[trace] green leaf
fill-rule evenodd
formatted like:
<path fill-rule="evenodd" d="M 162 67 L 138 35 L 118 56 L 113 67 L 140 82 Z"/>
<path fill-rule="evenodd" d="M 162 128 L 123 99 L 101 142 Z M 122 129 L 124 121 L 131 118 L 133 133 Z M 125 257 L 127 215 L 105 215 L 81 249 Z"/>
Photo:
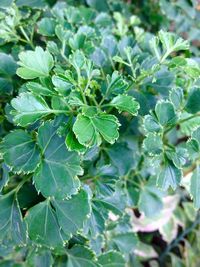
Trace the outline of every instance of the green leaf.
<path fill-rule="evenodd" d="M 115 251 L 110 251 L 108 252 L 107 252 L 103 254 L 98 257 L 98 264 L 100 264 L 100 266 L 105 267 L 125 267 L 125 261 L 123 257 L 119 252 Z"/>
<path fill-rule="evenodd" d="M 43 35 L 46 36 L 54 36 L 55 32 L 56 22 L 54 19 L 50 18 L 42 18 L 38 23 L 38 32 Z"/>
<path fill-rule="evenodd" d="M 161 101 L 156 104 L 155 110 L 158 120 L 161 125 L 165 127 L 170 126 L 176 123 L 177 119 L 177 118 L 173 104 L 169 102 L 165 101 Z"/>
<path fill-rule="evenodd" d="M 77 139 L 76 138 L 75 133 L 74 135 L 73 131 L 70 130 L 67 135 L 65 141 L 65 143 L 67 147 L 69 150 L 70 151 L 84 152 L 85 151 L 85 147 L 79 143 Z"/>
<path fill-rule="evenodd" d="M 159 132 L 161 128 L 161 127 L 154 117 L 150 115 L 146 115 L 144 118 L 144 127 L 147 132 Z"/>
<path fill-rule="evenodd" d="M 135 247 L 138 241 L 138 239 L 135 233 L 131 232 L 125 232 L 127 233 L 122 233 L 112 236 L 111 242 L 112 246 L 113 247 L 119 249 L 121 252 L 125 254 L 129 254 Z"/>
<path fill-rule="evenodd" d="M 117 168 L 119 176 L 123 176 L 127 174 L 130 170 L 134 168 L 134 163 L 135 165 L 134 158 L 134 151 L 128 147 L 126 143 L 117 143 L 109 147 L 109 148 L 107 152 L 110 158 L 110 162 L 113 167 L 113 165 Z M 124 162 L 124 157 L 127 160 L 125 161 Z M 123 158 L 120 156 L 123 155 Z"/>
<path fill-rule="evenodd" d="M 2 241 L 5 239 L 14 245 L 24 245 L 26 241 L 26 230 L 21 214 L 16 198 L 15 192 L 12 192 L 5 195 L 0 196 L 0 241 Z"/>
<path fill-rule="evenodd" d="M 40 161 L 40 152 L 34 141 L 30 135 L 24 131 L 19 129 L 12 132 L 7 135 L 4 139 L 2 145 L 4 153 L 3 156 L 6 163 L 6 164 L 10 166 L 14 172 L 26 172 L 24 173 L 32 172 L 35 170 Z"/>
<path fill-rule="evenodd" d="M 162 210 L 163 206 L 162 200 L 159 193 L 160 193 L 156 187 L 147 185 L 143 187 L 142 186 L 140 193 L 139 201 L 138 206 L 140 211 L 144 212 L 144 214 L 148 217 L 152 217 L 158 214 Z"/>
<path fill-rule="evenodd" d="M 116 139 L 118 139 L 119 135 L 118 130 L 120 124 L 115 116 L 103 113 L 101 113 L 93 117 L 88 117 L 84 115 L 78 115 L 76 121 L 73 126 L 73 130 L 80 144 L 90 147 L 96 144 L 98 145 L 102 142 L 100 136 L 102 137 L 108 142 L 112 144 L 114 143 Z M 81 130 L 84 129 L 84 131 Z"/>
<path fill-rule="evenodd" d="M 175 167 L 175 165 L 170 161 L 168 161 L 166 160 L 164 165 L 163 168 L 158 176 L 157 181 L 157 186 L 161 188 L 162 190 L 166 190 L 171 186 L 172 189 L 175 190 L 179 184 L 181 180 L 182 174 L 181 170 Z"/>
<path fill-rule="evenodd" d="M 196 168 L 193 172 L 191 180 L 190 188 L 190 192 L 192 196 L 194 203 L 195 208 L 199 209 L 200 207 L 200 168 L 198 164 Z"/>
<path fill-rule="evenodd" d="M 13 90 L 13 86 L 10 80 L 6 78 L 1 78 L 0 76 L 0 94 L 1 96 L 8 95 L 12 94 Z"/>
<path fill-rule="evenodd" d="M 90 206 L 89 202 L 88 195 L 84 190 L 81 190 L 78 194 L 74 195 L 71 199 L 63 200 L 55 200 L 54 199 L 53 204 L 55 208 L 57 217 L 58 218 L 58 222 L 60 226 L 66 235 L 68 236 L 78 233 L 76 232 L 83 228 L 83 225 L 87 218 L 90 214 Z"/>
<path fill-rule="evenodd" d="M 171 102 L 175 105 L 173 106 L 177 109 L 182 105 L 184 97 L 182 88 L 178 88 L 180 87 L 176 88 L 175 88 L 170 91 L 170 95 L 169 95 Z"/>
<path fill-rule="evenodd" d="M 175 34 L 171 32 L 167 32 L 162 30 L 160 30 L 158 34 L 160 40 L 164 49 L 165 53 L 162 59 L 162 61 L 169 55 L 173 52 L 176 52 L 182 50 L 188 50 L 189 48 L 189 43 L 188 41 L 183 39 L 184 38 L 179 37 Z"/>
<path fill-rule="evenodd" d="M 144 138 L 143 144 L 145 151 L 151 155 L 156 155 L 161 153 L 163 149 L 163 144 L 161 136 L 157 134 L 151 133 L 149 133 L 145 139 Z"/>
<path fill-rule="evenodd" d="M 16 98 L 12 99 L 11 104 L 15 111 L 13 111 L 14 118 L 14 122 L 22 126 L 27 126 L 27 125 L 35 122 L 39 119 L 51 113 L 53 113 L 52 112 L 43 98 L 39 96 L 34 96 L 33 94 L 29 93 L 22 93 Z"/>
<path fill-rule="evenodd" d="M 70 267 L 79 267 L 77 266 L 86 267 L 98 267 L 98 265 L 96 262 L 95 256 L 93 252 L 87 248 L 79 245 L 76 245 L 71 249 L 67 251 L 68 258 L 67 265 L 65 266 Z"/>
<path fill-rule="evenodd" d="M 0 167 L 0 174 L 1 174 L 0 178 L 1 176 L 0 181 L 0 195 L 1 193 L 1 192 L 4 186 L 6 186 L 9 180 L 9 170 L 8 166 L 4 163 L 2 163 Z"/>
<path fill-rule="evenodd" d="M 27 89 L 36 95 L 50 96 L 54 95 L 54 92 L 53 91 L 46 87 L 45 87 L 39 83 L 35 82 L 28 82 L 26 85 Z"/>
<path fill-rule="evenodd" d="M 116 95 L 120 94 L 124 94 L 122 93 L 126 92 L 127 88 L 128 88 L 128 84 L 117 71 L 115 71 L 112 73 L 112 77 L 111 75 L 110 80 L 106 91 L 106 95 L 109 96 L 112 94 Z"/>
<path fill-rule="evenodd" d="M 17 69 L 17 75 L 24 79 L 34 79 L 40 77 L 45 77 L 49 76 L 50 71 L 53 67 L 54 63 L 53 58 L 49 52 L 48 51 L 44 51 L 41 47 L 36 47 L 35 51 L 28 51 L 22 52 L 18 55 L 20 60 L 18 64 L 21 66 Z"/>
<path fill-rule="evenodd" d="M 61 74 L 59 75 L 53 75 L 52 78 L 52 82 L 55 87 L 55 89 L 59 94 L 63 96 L 67 96 L 74 86 L 72 82 L 73 81 L 70 81 L 65 75 L 61 75 Z"/>
<path fill-rule="evenodd" d="M 69 152 L 66 147 L 64 138 L 58 136 L 57 131 L 59 126 L 53 121 L 47 122 L 39 128 L 38 133 L 38 144 L 42 151 L 43 158 L 40 163 L 40 164 L 35 173 L 33 178 L 36 188 L 46 197 L 54 196 L 55 198 L 62 199 L 70 196 L 76 193 L 80 186 L 80 182 L 76 175 L 82 175 L 83 171 L 80 165 L 80 158 L 76 152 Z"/>
<path fill-rule="evenodd" d="M 164 48 L 168 51 L 172 51 L 187 50 L 189 49 L 189 45 L 188 41 L 183 39 L 184 38 L 178 37 L 173 33 L 171 32 L 165 32 L 167 31 L 160 30 L 159 33 L 159 37 L 161 41 Z"/>
<path fill-rule="evenodd" d="M 33 241 L 37 244 L 43 245 L 50 248 L 61 247 L 65 244 L 64 243 L 63 237 L 58 224 L 57 221 L 54 210 L 51 208 L 49 200 L 45 200 L 45 201 L 38 204 L 29 209 L 27 214 L 25 218 L 25 220 L 27 224 L 29 237 Z"/>
<path fill-rule="evenodd" d="M 200 111 L 200 104 L 199 106 L 200 100 L 200 88 L 193 88 L 190 92 L 188 97 L 187 100 L 185 108 L 187 112 L 194 114 Z"/>
<path fill-rule="evenodd" d="M 0 53 L 0 74 L 2 74 L 8 76 L 12 76 L 16 73 L 17 65 L 17 64 L 11 55 L 3 54 L 5 53 Z"/>
<path fill-rule="evenodd" d="M 200 127 L 199 127 L 197 128 L 192 132 L 191 137 L 187 142 L 186 144 L 188 153 L 191 160 L 195 161 L 199 158 L 200 152 Z"/>
<path fill-rule="evenodd" d="M 114 97 L 110 104 L 111 105 L 117 108 L 120 112 L 124 111 L 128 112 L 133 115 L 137 115 L 137 114 L 139 107 L 139 103 L 136 101 L 135 101 L 133 97 L 125 95 L 117 95 L 119 96 Z"/>
<path fill-rule="evenodd" d="M 37 247 L 35 250 L 31 250 L 31 251 L 27 257 L 26 256 L 27 265 L 31 267 L 37 266 L 38 267 L 47 267 L 52 266 L 54 262 L 53 258 L 51 254 L 51 251 L 46 249 L 41 249 L 41 247 L 38 251 Z"/>

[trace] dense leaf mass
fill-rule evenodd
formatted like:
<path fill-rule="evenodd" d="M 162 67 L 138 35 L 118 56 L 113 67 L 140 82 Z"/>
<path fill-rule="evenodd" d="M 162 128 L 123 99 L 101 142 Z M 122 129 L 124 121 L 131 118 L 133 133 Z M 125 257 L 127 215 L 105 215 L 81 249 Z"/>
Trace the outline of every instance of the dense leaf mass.
<path fill-rule="evenodd" d="M 195 267 L 200 265 L 199 255 L 200 191 L 200 71 L 199 63 L 200 9 L 199 1 L 177 0 L 146 1 L 100 0 L 33 0 L 1 0 L 0 5 L 0 205 L 0 266 L 35 267 L 65 266 L 70 267 L 95 267 L 188 266 Z"/>

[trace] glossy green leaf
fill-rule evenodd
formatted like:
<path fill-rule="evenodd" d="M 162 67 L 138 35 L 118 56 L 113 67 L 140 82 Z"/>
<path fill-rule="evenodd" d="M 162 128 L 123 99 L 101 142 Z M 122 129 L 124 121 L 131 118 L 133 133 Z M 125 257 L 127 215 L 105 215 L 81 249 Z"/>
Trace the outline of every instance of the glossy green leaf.
<path fill-rule="evenodd" d="M 55 34 L 55 30 L 56 22 L 54 19 L 50 18 L 42 18 L 38 23 L 38 32 L 43 35 L 46 36 L 53 36 Z"/>
<path fill-rule="evenodd" d="M 194 88 L 190 91 L 185 108 L 188 112 L 193 114 L 199 111 L 200 111 L 199 103 L 200 99 L 200 88 Z"/>
<path fill-rule="evenodd" d="M 139 108 L 139 103 L 134 100 L 131 96 L 123 95 L 119 95 L 112 99 L 112 100 L 110 104 L 118 109 L 120 112 L 125 111 L 133 115 L 137 115 L 137 112 Z"/>
<path fill-rule="evenodd" d="M 156 105 L 155 110 L 158 120 L 161 125 L 165 127 L 168 126 L 173 125 L 177 120 L 177 118 L 174 107 L 172 103 L 165 101 L 166 102 L 162 101 L 163 102 L 158 102 Z"/>
<path fill-rule="evenodd" d="M 81 190 L 78 194 L 74 195 L 71 199 L 61 200 L 57 200 L 53 201 L 53 204 L 55 208 L 57 217 L 58 218 L 58 222 L 60 226 L 66 235 L 72 235 L 76 233 L 82 229 L 85 221 L 90 214 L 90 206 L 89 202 L 88 195 L 84 190 Z"/>
<path fill-rule="evenodd" d="M 105 267 L 124 267 L 125 265 L 125 261 L 123 257 L 119 252 L 115 251 L 111 251 L 107 252 L 103 254 L 98 257 L 98 264 L 100 264 L 100 266 Z"/>
<path fill-rule="evenodd" d="M 126 233 L 121 233 L 116 235 L 112 237 L 111 242 L 113 247 L 119 249 L 122 253 L 127 254 L 134 249 L 138 241 L 136 234 L 132 232 L 128 232 Z"/>
<path fill-rule="evenodd" d="M 68 258 L 67 265 L 65 266 L 70 267 L 74 267 L 78 266 L 85 267 L 98 267 L 98 265 L 96 261 L 95 256 L 92 251 L 87 248 L 82 246 L 78 245 L 76 246 L 75 246 L 71 249 L 67 251 Z"/>
<path fill-rule="evenodd" d="M 23 221 L 22 220 L 22 216 L 17 202 L 15 192 L 11 192 L 8 194 L 0 196 L 0 242 L 4 240 L 4 239 L 8 240 L 14 245 L 24 245 L 26 241 L 26 229 Z"/>
<path fill-rule="evenodd" d="M 55 212 L 51 207 L 49 200 L 45 200 L 45 201 L 38 204 L 34 206 L 30 209 L 29 210 L 25 218 L 25 220 L 27 224 L 29 237 L 33 241 L 37 244 L 43 245 L 50 248 L 58 247 L 62 247 L 64 244 L 64 240 L 58 224 L 56 219 Z"/>
<path fill-rule="evenodd" d="M 11 55 L 3 54 L 5 53 L 0 53 L 0 74 L 2 74 L 8 76 L 12 76 L 16 73 L 17 65 L 17 64 Z"/>
<path fill-rule="evenodd" d="M 149 185 L 145 186 L 141 189 L 140 194 L 138 206 L 140 211 L 144 212 L 144 214 L 148 217 L 152 217 L 158 214 L 162 210 L 163 206 L 162 200 L 159 193 L 158 189 L 152 186 L 147 186 Z"/>
<path fill-rule="evenodd" d="M 161 136 L 153 133 L 149 133 L 145 139 L 144 140 L 143 145 L 145 150 L 148 154 L 153 155 L 160 154 L 162 152 L 163 148 L 163 144 Z"/>
<path fill-rule="evenodd" d="M 6 163 L 6 164 L 10 166 L 14 172 L 19 172 L 17 173 L 23 172 L 27 173 L 29 172 L 33 172 L 36 168 L 40 161 L 40 152 L 35 142 L 32 138 L 31 135 L 24 131 L 19 129 L 14 131 L 10 133 L 4 138 L 3 143 L 3 148 L 4 154 L 3 156 Z"/>
<path fill-rule="evenodd" d="M 76 193 L 80 186 L 80 182 L 76 175 L 82 175 L 83 171 L 80 165 L 80 158 L 76 152 L 69 152 L 66 147 L 64 138 L 58 136 L 57 131 L 58 127 L 54 121 L 50 121 L 52 122 L 47 122 L 39 128 L 38 135 L 38 144 L 41 149 L 43 157 L 41 161 L 39 166 L 36 171 L 33 178 L 37 190 L 41 192 L 45 197 L 54 196 L 55 198 L 62 199 L 70 196 Z"/>
<path fill-rule="evenodd" d="M 146 115 L 144 118 L 144 127 L 147 132 L 159 132 L 161 128 L 161 127 L 154 117 L 150 115 Z"/>
<path fill-rule="evenodd" d="M 19 55 L 19 59 L 20 59 L 19 63 L 20 67 L 17 70 L 17 75 L 24 79 L 32 79 L 40 77 L 47 77 L 54 64 L 53 58 L 49 52 L 48 51 L 44 51 L 41 47 L 36 47 L 35 51 L 29 51 L 21 52 Z"/>
<path fill-rule="evenodd" d="M 181 170 L 175 167 L 175 165 L 171 162 L 166 161 L 164 166 L 163 167 L 163 168 L 159 174 L 157 180 L 157 186 L 163 190 L 167 190 L 170 186 L 174 191 L 176 189 L 179 184 L 181 180 L 182 174 Z"/>
<path fill-rule="evenodd" d="M 91 118 L 83 115 L 78 115 L 78 116 L 75 123 L 73 127 L 73 130 L 80 144 L 90 147 L 96 144 L 100 144 L 101 142 L 101 137 L 111 144 L 113 144 L 115 141 L 119 136 L 118 130 L 119 126 L 119 123 L 116 117 L 112 115 L 108 115 L 104 113 L 101 113 Z M 83 132 L 82 129 L 86 129 Z"/>
<path fill-rule="evenodd" d="M 33 82 L 28 82 L 26 85 L 27 89 L 31 92 L 36 95 L 51 96 L 55 93 L 50 89 L 46 87 L 45 87 L 39 83 Z"/>
<path fill-rule="evenodd" d="M 12 99 L 11 104 L 15 111 L 13 111 L 14 119 L 15 123 L 20 125 L 23 126 L 27 126 L 27 125 L 35 122 L 39 119 L 51 113 L 52 112 L 43 98 L 39 96 L 36 96 L 30 93 L 22 93 L 16 98 Z"/>

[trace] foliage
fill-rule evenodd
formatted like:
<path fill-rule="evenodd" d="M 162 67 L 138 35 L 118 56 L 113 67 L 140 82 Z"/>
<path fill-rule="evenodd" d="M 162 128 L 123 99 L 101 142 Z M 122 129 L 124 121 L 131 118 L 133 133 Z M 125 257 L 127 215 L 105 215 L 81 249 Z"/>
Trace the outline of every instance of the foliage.
<path fill-rule="evenodd" d="M 10 0 L 2 1 L 0 9 L 0 140 L 0 266 L 69 266 L 98 267 L 147 266 L 199 266 L 199 245 L 200 199 L 200 104 L 200 80 L 199 55 L 197 38 L 199 31 L 199 5 L 185 0 L 179 1 L 127 1 L 115 0 L 59 1 L 47 0 L 37 1 Z M 187 18 L 181 26 L 186 13 Z"/>

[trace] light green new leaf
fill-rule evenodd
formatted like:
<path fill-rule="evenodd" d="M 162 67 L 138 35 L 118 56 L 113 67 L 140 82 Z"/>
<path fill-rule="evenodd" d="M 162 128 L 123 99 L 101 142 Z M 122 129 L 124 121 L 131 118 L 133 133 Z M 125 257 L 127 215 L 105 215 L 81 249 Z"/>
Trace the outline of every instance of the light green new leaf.
<path fill-rule="evenodd" d="M 55 208 L 57 217 L 58 218 L 58 222 L 60 226 L 66 235 L 70 235 L 69 236 L 74 234 L 79 230 L 83 228 L 83 225 L 90 213 L 90 206 L 89 202 L 88 195 L 84 190 L 81 190 L 78 194 L 74 195 L 71 199 L 61 200 L 55 200 L 54 199 L 53 204 Z"/>
<path fill-rule="evenodd" d="M 193 198 L 194 204 L 195 207 L 199 209 L 200 207 L 200 169 L 199 164 L 194 171 L 192 175 L 190 187 L 190 192 Z"/>
<path fill-rule="evenodd" d="M 189 48 L 189 43 L 188 41 L 183 39 L 184 38 L 179 37 L 175 34 L 171 32 L 167 32 L 162 30 L 160 30 L 158 34 L 160 40 L 163 46 L 165 53 L 162 58 L 161 61 L 164 61 L 172 52 L 176 52 L 182 50 L 188 50 Z"/>
<path fill-rule="evenodd" d="M 47 200 L 45 201 L 40 203 L 34 206 L 30 209 L 29 209 L 25 219 L 28 228 L 28 232 L 30 239 L 38 244 L 46 246 L 50 248 L 61 247 L 64 245 L 64 242 L 62 234 L 56 218 L 55 213 L 51 207 L 49 201 Z"/>
<path fill-rule="evenodd" d="M 162 126 L 166 127 L 174 124 L 177 120 L 177 118 L 173 104 L 167 101 L 161 101 L 156 104 L 155 111 L 159 122 Z"/>
<path fill-rule="evenodd" d="M 166 161 L 164 166 L 162 170 L 158 176 L 157 181 L 157 186 L 161 188 L 162 190 L 166 190 L 171 186 L 172 189 L 175 190 L 179 184 L 181 180 L 182 174 L 181 170 L 175 167 L 175 165 L 170 161 Z"/>
<path fill-rule="evenodd" d="M 44 51 L 41 47 L 36 47 L 35 51 L 30 51 L 20 52 L 19 57 L 20 61 L 17 63 L 21 66 L 17 69 L 17 75 L 24 79 L 33 79 L 41 77 L 46 77 L 48 76 L 50 71 L 53 67 L 54 63 L 53 58 L 49 52 L 48 51 Z"/>
<path fill-rule="evenodd" d="M 139 107 L 139 103 L 136 101 L 135 101 L 133 97 L 126 95 L 119 95 L 115 97 L 114 97 L 110 104 L 111 105 L 115 107 L 121 112 L 125 111 L 128 112 L 133 115 L 137 115 L 137 114 Z"/>
<path fill-rule="evenodd" d="M 172 52 L 182 50 L 187 50 L 189 49 L 189 45 L 188 41 L 183 39 L 183 38 L 177 36 L 173 33 L 172 32 L 168 32 L 161 30 L 160 29 L 158 36 L 159 34 L 160 41 L 161 41 L 163 46 L 168 52 L 170 51 Z"/>
<path fill-rule="evenodd" d="M 121 254 L 119 252 L 115 251 L 111 251 L 107 252 L 103 254 L 101 254 L 98 258 L 98 264 L 100 264 L 100 266 L 105 267 L 125 267 L 125 260 Z"/>
<path fill-rule="evenodd" d="M 14 130 L 16 131 L 10 133 L 5 137 L 3 141 L 2 146 L 4 152 L 3 157 L 5 161 L 5 163 L 11 167 L 14 172 L 23 172 L 27 173 L 29 172 L 33 172 L 39 163 L 40 161 L 40 152 L 34 141 L 30 135 L 24 131 L 19 129 L 20 130 Z"/>
<path fill-rule="evenodd" d="M 27 125 L 35 122 L 39 119 L 53 112 L 48 106 L 44 99 L 38 96 L 33 95 L 30 93 L 22 93 L 16 98 L 12 99 L 11 104 L 15 111 L 13 111 L 14 117 L 14 122 L 22 126 L 27 126 Z"/>
<path fill-rule="evenodd" d="M 89 249 L 86 247 L 78 245 L 77 245 L 72 248 L 73 249 L 67 250 L 68 259 L 66 267 L 77 267 L 81 266 L 82 267 L 98 267 L 97 261 L 96 261 L 94 253 Z"/>
<path fill-rule="evenodd" d="M 14 245 L 24 245 L 26 241 L 26 231 L 25 224 L 23 223 L 21 214 L 16 198 L 14 191 L 13 193 L 9 193 L 5 195 L 0 196 L 0 242 L 4 239 L 9 240 Z"/>
<path fill-rule="evenodd" d="M 52 122 L 47 122 L 39 128 L 38 135 L 38 143 L 42 151 L 43 158 L 33 177 L 37 190 L 41 192 L 45 197 L 54 196 L 55 198 L 62 199 L 70 196 L 76 193 L 80 186 L 80 182 L 76 175 L 82 175 L 83 171 L 80 165 L 80 158 L 76 152 L 69 152 L 66 147 L 64 138 L 58 136 L 57 132 L 58 128 L 54 121 L 50 121 Z"/>
<path fill-rule="evenodd" d="M 100 135 L 101 136 L 108 142 L 112 144 L 114 143 L 116 139 L 118 139 L 119 135 L 118 130 L 120 124 L 115 116 L 103 113 L 101 113 L 97 115 L 94 115 L 94 117 L 88 117 L 84 115 L 79 114 L 73 126 L 73 131 L 75 134 L 80 144 L 90 147 L 96 144 L 98 145 L 102 142 L 101 141 Z"/>

